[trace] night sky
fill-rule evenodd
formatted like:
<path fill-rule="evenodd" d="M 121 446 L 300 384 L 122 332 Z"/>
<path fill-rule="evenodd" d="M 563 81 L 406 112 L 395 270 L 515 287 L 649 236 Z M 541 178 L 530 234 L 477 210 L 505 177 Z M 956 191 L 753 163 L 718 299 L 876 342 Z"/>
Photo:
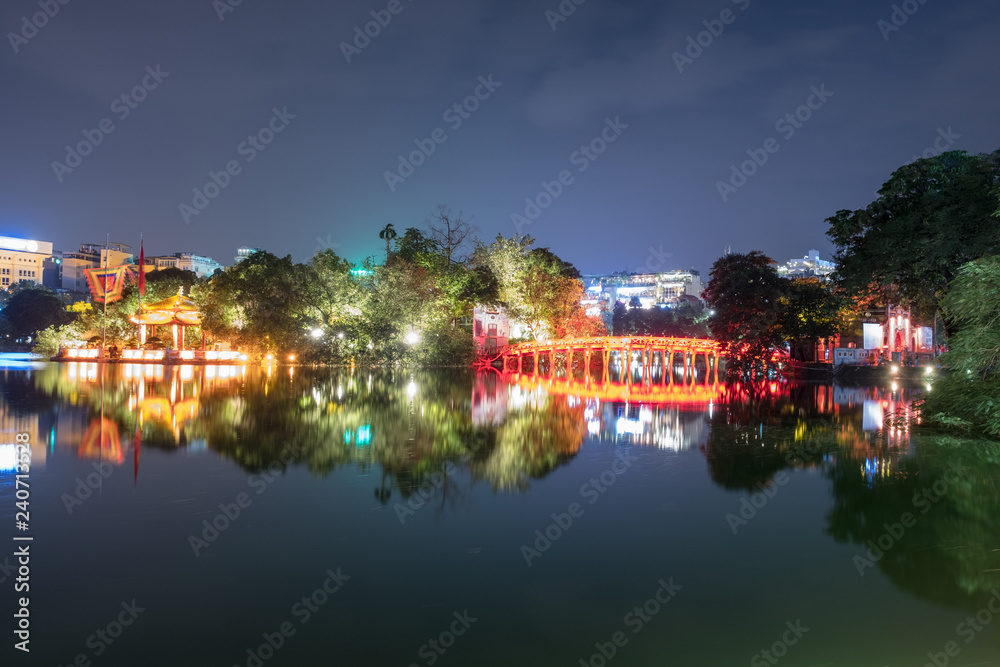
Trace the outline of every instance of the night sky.
<path fill-rule="evenodd" d="M 585 272 L 708 267 L 724 251 L 762 250 L 782 262 L 816 248 L 829 256 L 824 220 L 839 209 L 864 207 L 893 170 L 926 151 L 961 149 L 974 153 L 1000 149 L 1000 7 L 981 0 L 907 0 L 894 12 L 891 2 L 722 0 L 672 3 L 595 0 L 557 2 L 389 0 L 360 1 L 174 0 L 167 2 L 40 0 L 51 12 L 26 29 L 23 19 L 41 12 L 38 0 L 6 0 L 0 9 L 3 136 L 0 178 L 0 234 L 48 240 L 64 251 L 110 238 L 137 246 L 142 231 L 148 255 L 192 251 L 230 264 L 238 245 L 256 246 L 303 261 L 325 246 L 354 261 L 385 252 L 379 229 L 423 226 L 440 203 L 473 217 L 482 239 L 518 232 L 511 215 L 535 218 L 519 228 Z M 434 149 L 411 174 L 399 159 L 420 149 Z M 211 171 L 225 187 L 209 186 L 213 199 L 200 200 L 193 191 L 212 183 Z M 761 164 L 748 164 L 745 182 L 731 171 L 755 156 Z M 84 157 L 66 156 L 82 141 Z M 525 198 L 547 206 L 535 212 Z"/>

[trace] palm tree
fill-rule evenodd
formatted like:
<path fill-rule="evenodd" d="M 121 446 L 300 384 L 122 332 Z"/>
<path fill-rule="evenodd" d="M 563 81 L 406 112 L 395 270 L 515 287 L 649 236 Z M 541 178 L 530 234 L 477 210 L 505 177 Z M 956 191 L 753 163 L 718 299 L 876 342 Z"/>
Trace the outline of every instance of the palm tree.
<path fill-rule="evenodd" d="M 379 236 L 380 239 L 384 239 L 386 243 L 386 261 L 388 262 L 391 241 L 397 237 L 397 233 L 394 228 L 394 227 L 391 223 L 386 225 L 384 229 L 380 231 Z"/>

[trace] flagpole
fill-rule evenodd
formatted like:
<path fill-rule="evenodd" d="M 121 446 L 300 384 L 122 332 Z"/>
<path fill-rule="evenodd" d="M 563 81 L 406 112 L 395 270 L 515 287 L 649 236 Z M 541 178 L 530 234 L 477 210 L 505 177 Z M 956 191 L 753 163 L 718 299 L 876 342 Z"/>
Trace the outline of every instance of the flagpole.
<path fill-rule="evenodd" d="M 109 244 L 109 233 L 106 236 L 106 245 L 104 254 L 105 284 L 105 293 L 103 303 L 102 339 L 102 362 L 106 346 L 106 327 L 107 305 L 106 273 L 108 266 Z"/>
<path fill-rule="evenodd" d="M 141 348 L 142 344 L 142 333 L 141 312 L 142 300 L 144 289 L 144 260 L 143 237 L 143 233 L 140 231 L 140 250 L 139 265 L 137 283 L 137 287 L 139 294 L 139 309 L 137 313 L 137 348 Z"/>

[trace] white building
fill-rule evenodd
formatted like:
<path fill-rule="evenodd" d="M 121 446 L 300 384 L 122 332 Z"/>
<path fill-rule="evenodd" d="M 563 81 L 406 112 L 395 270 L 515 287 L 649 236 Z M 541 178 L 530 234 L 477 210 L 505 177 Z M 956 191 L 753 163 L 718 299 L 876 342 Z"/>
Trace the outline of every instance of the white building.
<path fill-rule="evenodd" d="M 192 253 L 176 253 L 172 255 L 146 258 L 147 267 L 151 262 L 153 266 L 152 270 L 160 270 L 168 268 L 174 268 L 194 272 L 199 278 L 210 277 L 216 270 L 225 268 L 222 264 L 209 257 L 197 255 Z"/>
<path fill-rule="evenodd" d="M 820 259 L 818 250 L 809 250 L 807 255 L 801 259 L 794 259 L 787 262 L 777 268 L 779 275 L 792 279 L 812 277 L 817 277 L 825 281 L 835 269 L 835 263 Z"/>
<path fill-rule="evenodd" d="M 582 304 L 589 310 L 597 310 L 593 300 L 608 302 L 609 308 L 619 301 L 628 304 L 632 298 L 638 298 L 643 308 L 648 308 L 676 304 L 682 296 L 691 296 L 701 299 L 703 288 L 699 272 L 694 270 L 675 270 L 651 274 L 629 274 L 593 275 L 584 277 L 584 283 L 587 296 Z"/>
<path fill-rule="evenodd" d="M 43 273 L 45 261 L 53 256 L 52 242 L 39 241 L 0 236 L 0 288 L 5 289 L 16 283 L 32 283 L 38 285 L 43 284 Z"/>

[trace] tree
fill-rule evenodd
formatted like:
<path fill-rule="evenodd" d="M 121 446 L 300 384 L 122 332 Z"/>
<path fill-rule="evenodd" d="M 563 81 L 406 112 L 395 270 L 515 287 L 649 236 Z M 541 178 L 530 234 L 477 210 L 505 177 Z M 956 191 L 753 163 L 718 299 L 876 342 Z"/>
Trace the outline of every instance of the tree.
<path fill-rule="evenodd" d="M 48 288 L 36 287 L 21 289 L 12 296 L 0 314 L 3 327 L 10 338 L 16 340 L 35 336 L 38 331 L 54 326 L 67 324 L 75 319 L 75 315 L 69 312 L 60 298 Z"/>
<path fill-rule="evenodd" d="M 379 232 L 379 238 L 385 240 L 386 246 L 386 262 L 389 258 L 391 249 L 391 241 L 397 237 L 397 234 L 393 225 L 389 223 Z"/>
<path fill-rule="evenodd" d="M 792 358 L 804 361 L 814 361 L 814 353 L 819 340 L 833 335 L 838 331 L 841 314 L 841 300 L 831 287 L 816 278 L 805 278 L 791 281 L 786 296 L 782 298 L 784 316 L 781 326 L 785 340 L 791 344 Z"/>
<path fill-rule="evenodd" d="M 983 256 L 1000 253 L 1000 227 L 992 217 L 997 205 L 995 192 L 1000 178 L 1000 151 L 972 156 L 963 151 L 950 151 L 930 159 L 922 159 L 897 169 L 879 191 L 879 197 L 863 210 L 841 210 L 827 220 L 829 227 L 827 234 L 837 246 L 837 282 L 850 297 L 868 293 L 887 303 L 913 302 L 925 313 L 934 313 L 950 282 L 963 264 Z M 945 319 L 946 327 L 951 334 L 951 322 Z"/>
<path fill-rule="evenodd" d="M 203 322 L 206 330 L 216 336 L 227 339 L 257 354 L 276 351 L 289 352 L 300 346 L 308 330 L 317 325 L 316 305 L 309 298 L 308 288 L 315 276 L 310 266 L 292 263 L 291 255 L 281 258 L 265 251 L 257 251 L 220 274 L 215 274 L 198 295 L 205 312 Z"/>
<path fill-rule="evenodd" d="M 1000 256 L 993 255 L 971 262 L 962 267 L 942 303 L 944 314 L 957 328 L 957 332 L 949 338 L 949 351 L 940 359 L 953 370 L 950 375 L 935 382 L 934 389 L 926 399 L 923 413 L 931 420 L 940 423 L 980 429 L 993 436 L 1000 436 Z"/>
<path fill-rule="evenodd" d="M 781 300 L 786 294 L 787 281 L 778 275 L 774 261 L 758 250 L 743 254 L 728 254 L 716 260 L 711 270 L 711 278 L 703 294 L 706 303 L 716 311 L 709 324 L 714 338 L 720 342 L 730 376 L 756 377 L 772 367 L 773 352 L 783 341 L 782 325 L 783 311 Z"/>
<path fill-rule="evenodd" d="M 471 220 L 465 220 L 461 212 L 454 216 L 449 209 L 442 205 L 437 210 L 433 217 L 438 222 L 430 224 L 430 237 L 443 252 L 446 259 L 446 272 L 450 272 L 454 264 L 464 262 L 466 258 L 459 254 L 466 245 L 470 235 L 476 231 L 475 227 L 471 225 Z"/>

